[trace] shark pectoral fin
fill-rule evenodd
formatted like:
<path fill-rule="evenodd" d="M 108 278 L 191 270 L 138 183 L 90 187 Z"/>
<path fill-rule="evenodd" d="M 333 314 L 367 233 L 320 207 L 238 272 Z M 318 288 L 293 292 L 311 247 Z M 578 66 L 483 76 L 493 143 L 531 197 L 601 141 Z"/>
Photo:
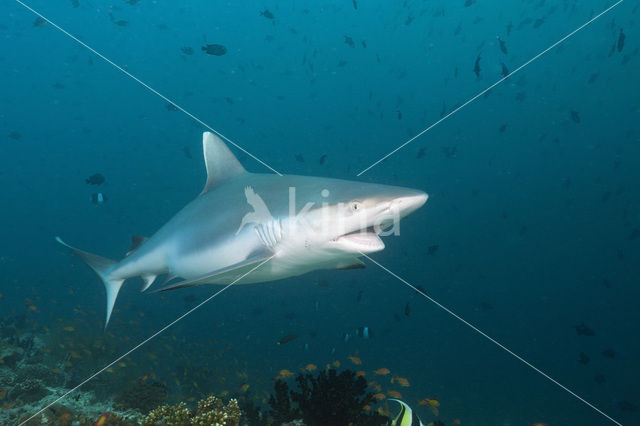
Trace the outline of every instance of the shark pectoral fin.
<path fill-rule="evenodd" d="M 117 262 L 103 257 L 80 250 L 69 245 L 63 241 L 60 237 L 56 237 L 57 242 L 58 242 L 66 247 L 88 264 L 98 275 L 102 280 L 105 287 L 107 298 L 107 306 L 105 328 L 106 329 L 119 291 L 125 279 L 110 277 L 110 273 L 114 266 Z"/>
<path fill-rule="evenodd" d="M 142 278 L 144 282 L 141 292 L 143 292 L 149 288 L 153 283 L 157 277 L 157 275 L 144 275 L 140 277 Z"/>
<path fill-rule="evenodd" d="M 335 268 L 336 269 L 340 270 L 359 269 L 363 269 L 367 266 L 360 259 L 356 258 L 352 259 L 348 259 L 343 261 L 338 262 L 338 263 Z"/>
<path fill-rule="evenodd" d="M 201 195 L 207 192 L 215 184 L 224 180 L 243 174 L 247 172 L 234 155 L 220 138 L 211 132 L 203 132 L 203 149 L 207 175 L 207 181 L 201 193 Z"/>
<path fill-rule="evenodd" d="M 230 283 L 238 276 L 258 264 L 268 259 L 273 256 L 273 253 L 265 250 L 242 261 L 224 268 L 219 269 L 196 278 L 179 282 L 150 292 L 151 294 L 155 293 L 205 284 L 215 283 L 218 280 L 228 278 Z"/>

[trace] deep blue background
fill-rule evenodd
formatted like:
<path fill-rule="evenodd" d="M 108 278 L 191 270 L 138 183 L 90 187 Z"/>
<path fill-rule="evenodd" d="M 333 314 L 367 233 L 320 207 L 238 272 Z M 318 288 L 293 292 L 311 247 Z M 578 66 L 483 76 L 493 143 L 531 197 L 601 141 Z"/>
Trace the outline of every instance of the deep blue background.
<path fill-rule="evenodd" d="M 623 423 L 640 423 L 639 413 L 620 411 L 619 400 L 638 405 L 638 273 L 640 269 L 640 97 L 637 4 L 627 1 L 358 179 L 421 188 L 431 195 L 425 207 L 402 222 L 402 236 L 385 240 L 387 247 L 376 259 Z M 290 2 L 142 2 L 136 4 L 79 0 L 79 8 L 66 1 L 33 0 L 31 6 L 281 172 L 356 179 L 355 174 L 439 118 L 500 78 L 502 61 L 511 71 L 613 3 L 608 1 L 480 1 L 466 8 L 463 1 L 357 2 Z M 130 234 L 150 235 L 199 192 L 206 176 L 200 152 L 202 127 L 180 111 L 170 111 L 162 100 L 48 24 L 34 27 L 35 15 L 9 0 L 0 5 L 0 144 L 0 284 L 2 317 L 26 312 L 25 297 L 34 301 L 40 312 L 28 312 L 41 325 L 76 322 L 72 307 L 88 313 L 88 333 L 101 334 L 105 295 L 98 279 L 53 240 L 57 234 L 79 247 L 117 259 L 126 251 Z M 438 397 L 444 421 L 460 418 L 463 424 L 605 424 L 605 419 L 370 263 L 367 270 L 321 272 L 279 282 L 233 288 L 170 330 L 177 341 L 195 343 L 165 353 L 161 360 L 168 370 L 183 368 L 185 359 L 212 370 L 216 363 L 241 365 L 257 394 L 271 391 L 271 378 L 282 368 L 297 369 L 312 361 L 320 366 L 358 351 L 367 369 L 386 367 L 412 381 L 403 398 L 414 407 L 424 397 Z M 139 295 L 135 282 L 122 291 L 109 332 L 146 337 L 185 310 L 185 293 L 203 297 L 216 289 L 210 287 L 158 296 Z M 100 189 L 109 199 L 103 206 L 92 205 L 85 178 L 98 171 L 107 177 Z M 343 341 L 343 334 L 365 324 L 372 328 L 372 339 Z M 219 58 L 199 50 L 205 43 L 223 43 L 229 52 Z M 574 326 L 583 321 L 597 331 L 594 337 L 577 336 Z M 239 157 L 251 172 L 269 171 L 239 152 Z M 282 348 L 274 343 L 288 332 L 301 337 Z M 624 49 L 610 53 L 622 27 L 626 36 Z M 225 356 L 211 357 L 213 341 L 226 348 Z M 496 35 L 505 40 L 509 54 L 501 54 Z M 581 350 L 592 358 L 586 366 L 577 361 Z M 276 16 L 272 22 L 259 14 L 266 7 Z M 614 360 L 600 355 L 606 347 L 616 351 Z M 433 417 L 421 406 L 417 410 L 425 422 Z M 607 376 L 604 386 L 593 381 L 596 373 Z M 413 313 L 409 319 L 402 313 L 408 301 Z M 480 78 L 472 71 L 480 54 Z M 184 45 L 194 48 L 193 56 L 181 53 Z M 430 245 L 440 245 L 434 256 L 426 252 Z M 160 351 L 153 343 L 139 351 Z M 345 43 L 345 34 L 356 42 L 353 48 Z M 581 122 L 572 121 L 571 110 L 578 112 Z M 129 24 L 115 25 L 108 14 Z M 87 374 L 103 365 L 85 366 Z M 206 390 L 221 392 L 223 383 Z M 120 342 L 123 351 L 135 342 Z"/>

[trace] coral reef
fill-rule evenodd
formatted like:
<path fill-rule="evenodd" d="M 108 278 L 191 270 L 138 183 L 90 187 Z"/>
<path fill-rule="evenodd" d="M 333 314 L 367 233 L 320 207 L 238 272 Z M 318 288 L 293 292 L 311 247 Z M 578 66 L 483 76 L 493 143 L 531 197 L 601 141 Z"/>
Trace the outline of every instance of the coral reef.
<path fill-rule="evenodd" d="M 350 370 L 342 371 L 339 375 L 334 369 L 318 373 L 317 378 L 310 374 L 298 374 L 296 381 L 299 391 L 289 391 L 288 386 L 285 382 L 278 380 L 275 385 L 275 396 L 272 395 L 269 401 L 271 408 L 270 414 L 276 422 L 288 422 L 300 416 L 308 426 L 337 425 L 386 425 L 389 419 L 377 413 L 368 413 L 364 411 L 363 406 L 376 404 L 372 393 L 366 391 L 367 385 L 366 381 Z"/>
<path fill-rule="evenodd" d="M 165 405 L 152 410 L 142 421 L 142 425 L 148 426 L 155 425 L 190 426 L 194 425 L 203 426 L 236 426 L 239 424 L 241 413 L 238 403 L 235 399 L 231 399 L 226 406 L 221 400 L 212 395 L 204 399 L 199 401 L 195 410 L 191 410 L 182 402 L 174 406 Z"/>
<path fill-rule="evenodd" d="M 138 380 L 134 385 L 126 389 L 116 397 L 114 407 L 121 409 L 135 409 L 145 414 L 161 404 L 167 399 L 167 391 L 166 386 L 161 383 L 154 381 L 146 381 Z"/>

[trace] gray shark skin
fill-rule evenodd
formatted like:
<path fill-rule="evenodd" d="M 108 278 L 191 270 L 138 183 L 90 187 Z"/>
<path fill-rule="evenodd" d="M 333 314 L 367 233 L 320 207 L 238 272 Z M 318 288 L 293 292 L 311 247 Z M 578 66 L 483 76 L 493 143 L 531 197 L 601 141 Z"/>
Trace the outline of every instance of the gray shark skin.
<path fill-rule="evenodd" d="M 379 236 L 390 229 L 397 231 L 399 219 L 420 208 L 428 198 L 425 192 L 406 188 L 319 177 L 248 173 L 223 142 L 212 133 L 204 132 L 203 146 L 208 179 L 202 192 L 148 239 L 140 239 L 122 261 L 113 261 L 72 247 L 56 237 L 58 241 L 84 260 L 103 279 L 107 296 L 106 328 L 121 285 L 127 278 L 140 277 L 144 280 L 143 291 L 150 287 L 160 274 L 184 280 L 157 290 L 161 291 L 203 284 L 228 284 L 256 267 L 236 284 L 260 283 L 300 275 L 319 269 L 351 269 L 365 266 L 358 257 L 385 249 Z"/>

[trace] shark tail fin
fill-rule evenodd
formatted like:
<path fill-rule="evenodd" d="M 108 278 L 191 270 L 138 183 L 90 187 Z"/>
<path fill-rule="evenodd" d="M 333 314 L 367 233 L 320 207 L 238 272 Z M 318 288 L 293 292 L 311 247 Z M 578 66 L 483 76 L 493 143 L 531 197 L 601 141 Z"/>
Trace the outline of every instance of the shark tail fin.
<path fill-rule="evenodd" d="M 107 305 L 105 327 L 106 329 L 119 291 L 125 279 L 110 277 L 110 274 L 113 269 L 113 267 L 117 262 L 103 257 L 80 250 L 69 245 L 63 241 L 60 237 L 56 237 L 57 242 L 58 242 L 71 250 L 75 254 L 88 264 L 97 274 L 102 280 L 105 287 L 107 298 Z"/>

